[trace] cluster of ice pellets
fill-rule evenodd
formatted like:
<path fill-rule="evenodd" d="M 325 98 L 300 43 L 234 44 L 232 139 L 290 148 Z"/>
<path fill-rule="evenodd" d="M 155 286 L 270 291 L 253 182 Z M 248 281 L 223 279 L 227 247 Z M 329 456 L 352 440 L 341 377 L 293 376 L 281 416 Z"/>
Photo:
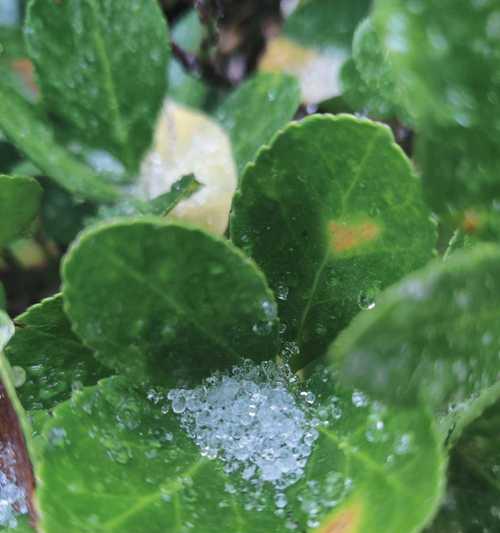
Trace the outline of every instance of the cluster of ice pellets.
<path fill-rule="evenodd" d="M 298 480 L 302 475 L 318 433 L 314 426 L 314 421 L 307 416 L 307 407 L 315 401 L 312 393 L 293 394 L 290 385 L 294 378 L 288 369 L 269 362 L 256 366 L 248 362 L 239 367 L 235 367 L 227 374 L 216 374 L 194 389 L 173 389 L 167 394 L 174 412 L 180 416 L 181 426 L 196 443 L 205 457 L 223 460 L 226 472 L 239 472 L 244 479 L 256 485 L 269 481 L 277 490 L 283 490 Z"/>
<path fill-rule="evenodd" d="M 17 486 L 14 468 L 15 462 L 15 457 L 14 452 L 10 444 L 0 447 L 0 461 L 2 465 L 2 470 L 0 470 L 0 526 L 14 529 L 18 526 L 17 517 L 20 514 L 27 514 L 28 511 L 26 501 L 25 493 L 23 489 Z"/>

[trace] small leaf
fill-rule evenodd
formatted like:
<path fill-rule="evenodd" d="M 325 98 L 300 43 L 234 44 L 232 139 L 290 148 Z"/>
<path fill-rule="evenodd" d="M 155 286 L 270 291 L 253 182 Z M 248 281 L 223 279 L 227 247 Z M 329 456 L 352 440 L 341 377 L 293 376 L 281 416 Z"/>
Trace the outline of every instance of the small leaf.
<path fill-rule="evenodd" d="M 51 112 L 72 127 L 77 135 L 88 144 L 106 150 L 122 161 L 131 172 L 136 172 L 143 154 L 151 143 L 156 117 L 161 108 L 166 90 L 166 70 L 169 57 L 168 35 L 165 19 L 156 1 L 149 0 L 138 3 L 115 0 L 66 0 L 62 2 L 48 2 L 44 0 L 32 0 L 28 13 L 25 32 L 29 53 L 36 67 L 39 82 L 46 105 Z"/>
<path fill-rule="evenodd" d="M 42 190 L 38 182 L 34 179 L 26 177 L 11 177 L 0 174 L 0 211 L 1 215 L 0 228 L 0 247 L 19 235 L 28 228 L 33 221 L 39 209 L 41 200 Z"/>
<path fill-rule="evenodd" d="M 411 275 L 381 295 L 374 310 L 357 317 L 338 339 L 331 349 L 331 355 L 341 367 L 345 380 L 380 397 L 402 402 L 414 402 L 421 397 L 431 402 L 438 412 L 445 413 L 456 404 L 476 397 L 496 382 L 500 367 L 498 355 L 500 340 L 498 301 L 500 297 L 500 282 L 497 274 L 500 261 L 500 247 L 484 245 L 464 252 L 455 252 L 444 262 L 438 260 L 421 271 Z"/>
<path fill-rule="evenodd" d="M 86 198 L 98 201 L 110 201 L 118 198 L 118 192 L 114 187 L 106 183 L 88 167 L 81 163 L 55 141 L 54 135 L 50 128 L 40 120 L 33 107 L 12 91 L 0 85 L 0 127 L 10 141 L 44 172 L 67 190 Z"/>
<path fill-rule="evenodd" d="M 284 126 L 293 118 L 300 104 L 300 90 L 298 84 L 294 78 L 285 75 L 268 73 L 259 75 L 241 85 L 228 97 L 224 101 L 217 111 L 215 116 L 228 132 L 231 138 L 234 156 L 240 175 L 248 163 L 254 160 L 259 149 L 270 141 L 276 132 Z"/>
<path fill-rule="evenodd" d="M 189 198 L 199 190 L 202 186 L 197 180 L 192 174 L 184 176 L 174 183 L 169 191 L 158 196 L 148 201 L 144 201 L 132 196 L 124 196 L 122 201 L 110 206 L 100 206 L 96 216 L 87 218 L 87 224 L 120 217 L 130 217 L 144 215 L 155 215 L 165 217 L 181 202 Z"/>
<path fill-rule="evenodd" d="M 277 354 L 277 324 L 276 305 L 262 275 L 254 265 L 228 243 L 198 230 L 154 220 L 138 219 L 117 222 L 90 229 L 79 239 L 65 259 L 63 270 L 63 290 L 66 309 L 75 330 L 88 346 L 96 350 L 96 357 L 104 364 L 137 380 L 149 379 L 160 382 L 177 374 L 196 379 L 218 368 L 228 367 L 245 357 L 260 361 L 272 358 Z"/>
<path fill-rule="evenodd" d="M 24 379 L 17 387 L 17 394 L 26 410 L 49 409 L 69 398 L 73 390 L 88 385 L 93 385 L 100 379 L 109 375 L 109 370 L 101 366 L 95 359 L 91 350 L 85 347 L 71 330 L 71 326 L 63 310 L 62 295 L 56 295 L 33 306 L 16 318 L 16 332 L 6 349 L 6 354 L 12 366 L 24 375 Z"/>
<path fill-rule="evenodd" d="M 307 464 L 304 478 L 288 488 L 284 497 L 285 508 L 279 512 L 271 484 L 261 488 L 262 507 L 258 509 L 244 507 L 256 497 L 255 487 L 237 472 L 225 473 L 223 461 L 202 457 L 201 451 L 180 427 L 177 417 L 171 410 L 166 413 L 162 402 L 146 401 L 146 392 L 115 377 L 101 382 L 98 386 L 80 392 L 70 401 L 58 406 L 44 429 L 46 444 L 38 473 L 41 480 L 38 495 L 43 529 L 52 533 L 64 533 L 68 531 L 133 531 L 137 533 L 162 533 L 168 530 L 207 532 L 236 531 L 243 533 L 285 531 L 294 526 L 299 531 L 331 532 L 335 526 L 351 533 L 397 533 L 420 530 L 434 512 L 442 491 L 444 463 L 431 418 L 422 411 L 389 409 L 376 402 L 366 401 L 362 407 L 354 405 L 349 394 L 341 397 L 321 396 L 318 409 L 328 410 L 329 427 L 318 427 L 320 434 Z"/>
<path fill-rule="evenodd" d="M 323 354 L 332 338 L 362 309 L 371 307 L 378 292 L 428 260 L 432 255 L 436 239 L 434 226 L 421 197 L 420 183 L 403 153 L 395 144 L 389 129 L 382 125 L 348 116 L 310 118 L 288 127 L 275 138 L 270 148 L 261 151 L 255 164 L 248 167 L 243 178 L 240 191 L 235 198 L 231 223 L 231 233 L 236 244 L 246 250 L 264 271 L 278 299 L 280 316 L 287 328 L 283 336 L 294 355 L 294 364 L 302 365 Z"/>
<path fill-rule="evenodd" d="M 202 186 L 196 179 L 194 175 L 190 175 L 184 176 L 174 183 L 170 191 L 155 198 L 146 206 L 146 213 L 149 214 L 161 216 L 166 216 L 178 205 L 180 201 L 184 200 L 190 197 L 199 190 Z"/>
<path fill-rule="evenodd" d="M 203 187 L 190 197 L 180 202 L 170 214 L 171 219 L 193 223 L 211 232 L 221 235 L 226 232 L 231 204 L 237 184 L 237 174 L 228 135 L 214 120 L 202 113 L 167 100 L 156 129 L 154 146 L 144 161 L 136 191 L 139 198 L 150 200 L 169 191 L 182 176 L 193 174 Z"/>

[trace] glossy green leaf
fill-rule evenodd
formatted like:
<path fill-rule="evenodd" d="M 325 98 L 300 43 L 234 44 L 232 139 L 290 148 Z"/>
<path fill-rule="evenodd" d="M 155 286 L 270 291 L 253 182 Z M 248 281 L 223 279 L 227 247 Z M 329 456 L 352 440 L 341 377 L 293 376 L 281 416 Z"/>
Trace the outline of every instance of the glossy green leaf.
<path fill-rule="evenodd" d="M 109 151 L 124 163 L 131 172 L 137 171 L 141 158 L 152 141 L 156 117 L 161 108 L 166 91 L 166 71 L 169 55 L 168 34 L 165 20 L 157 2 L 153 0 L 138 3 L 115 0 L 66 0 L 60 3 L 43 0 L 32 0 L 28 13 L 25 32 L 29 53 L 36 67 L 39 82 L 46 105 L 51 112 L 72 127 L 77 135 L 88 144 Z"/>
<path fill-rule="evenodd" d="M 328 411 L 330 425 L 317 427 L 320 435 L 308 463 L 305 477 L 287 491 L 287 495 L 303 520 L 307 519 L 307 509 L 319 507 L 318 518 L 306 524 L 313 529 L 319 523 L 318 533 L 345 531 L 352 533 L 401 533 L 420 531 L 432 518 L 441 500 L 445 479 L 444 471 L 446 464 L 441 452 L 438 435 L 431 417 L 424 409 L 403 409 L 373 401 L 359 391 L 340 388 L 335 383 L 336 377 L 323 370 L 316 370 L 308 386 L 316 394 L 318 418 Z"/>
<path fill-rule="evenodd" d="M 26 177 L 11 177 L 0 174 L 0 211 L 1 215 L 0 226 L 0 247 L 26 230 L 33 221 L 39 209 L 42 191 L 41 187 L 35 179 Z"/>
<path fill-rule="evenodd" d="M 294 116 L 299 106 L 301 99 L 299 84 L 293 77 L 281 74 L 260 74 L 243 84 L 228 97 L 217 110 L 216 117 L 229 133 L 232 142 L 233 152 L 239 172 L 242 172 L 247 164 L 254 160 L 259 149 L 270 141 L 277 131 L 286 125 Z"/>
<path fill-rule="evenodd" d="M 332 347 L 331 355 L 341 367 L 345 379 L 377 396 L 403 402 L 410 402 L 422 397 L 431 402 L 437 410 L 446 413 L 460 402 L 475 398 L 487 388 L 496 383 L 500 367 L 498 353 L 500 342 L 498 300 L 500 296 L 500 282 L 498 276 L 500 261 L 500 247 L 483 245 L 464 252 L 456 252 L 444 262 L 438 261 L 410 276 L 381 295 L 374 309 L 357 317 Z"/>
<path fill-rule="evenodd" d="M 41 121 L 34 109 L 16 93 L 0 84 L 0 128 L 10 140 L 22 152 L 47 175 L 69 191 L 86 198 L 98 201 L 112 201 L 119 196 L 117 190 L 111 185 L 106 183 L 91 169 L 78 161 L 57 142 L 52 131 L 45 123 Z"/>
<path fill-rule="evenodd" d="M 284 31 L 286 35 L 306 45 L 322 48 L 329 47 L 344 47 L 350 49 L 353 33 L 357 25 L 368 13 L 372 0 L 339 0 L 334 2 L 322 0 L 310 0 L 303 3 L 285 22 Z"/>
<path fill-rule="evenodd" d="M 383 125 L 349 116 L 311 118 L 290 126 L 277 136 L 270 147 L 261 151 L 255 164 L 247 168 L 239 192 L 235 197 L 231 222 L 231 230 L 234 241 L 252 256 L 265 273 L 278 299 L 281 319 L 286 327 L 283 336 L 287 343 L 285 347 L 299 366 L 323 354 L 333 337 L 362 309 L 372 307 L 374 298 L 380 290 L 426 262 L 432 255 L 435 243 L 435 229 L 421 197 L 420 183 L 409 162 L 394 141 L 389 129 Z"/>
<path fill-rule="evenodd" d="M 428 533 L 472 533 L 497 532 L 500 527 L 500 453 L 498 445 L 498 435 L 500 430 L 499 403 L 495 403 L 478 419 L 468 427 L 452 452 L 449 471 L 448 490 L 441 510 L 431 528 Z"/>
<path fill-rule="evenodd" d="M 110 371 L 97 362 L 91 350 L 85 347 L 72 331 L 71 326 L 63 310 L 63 303 L 61 295 L 57 295 L 29 308 L 26 312 L 16 318 L 16 333 L 6 348 L 6 354 L 12 366 L 17 367 L 17 372 L 26 377 L 18 384 L 17 393 L 26 410 L 49 409 L 70 397 L 72 390 L 94 384 L 100 379 L 109 375 Z"/>
<path fill-rule="evenodd" d="M 38 473 L 43 482 L 37 491 L 43 529 L 51 533 L 131 531 L 137 533 L 193 530 L 198 532 L 214 533 L 222 531 L 255 532 L 284 532 L 294 525 L 298 531 L 333 531 L 341 525 L 351 533 L 398 533 L 419 531 L 432 514 L 441 494 L 443 478 L 443 463 L 436 434 L 429 416 L 417 411 L 397 411 L 369 401 L 356 408 L 349 394 L 342 398 L 321 397 L 318 408 L 329 411 L 330 427 L 324 427 L 308 462 L 305 477 L 286 491 L 288 503 L 281 517 L 275 506 L 272 487 L 263 488 L 266 495 L 260 511 L 244 509 L 249 497 L 242 492 L 246 482 L 251 493 L 256 490 L 237 473 L 225 474 L 222 461 L 207 459 L 181 429 L 174 413 L 163 414 L 162 403 L 146 402 L 146 391 L 134 388 L 116 377 L 78 393 L 72 400 L 56 408 L 53 417 L 45 427 L 44 434 L 47 441 Z"/>
<path fill-rule="evenodd" d="M 196 229 L 163 222 L 157 218 L 119 221 L 91 229 L 80 238 L 65 259 L 63 270 L 63 290 L 66 310 L 76 332 L 91 347 L 96 350 L 96 356 L 105 365 L 140 380 L 146 378 L 160 382 L 177 374 L 196 379 L 216 369 L 230 366 L 245 357 L 260 361 L 272 358 L 277 354 L 277 337 L 278 323 L 275 303 L 263 276 L 253 264 L 227 242 Z"/>

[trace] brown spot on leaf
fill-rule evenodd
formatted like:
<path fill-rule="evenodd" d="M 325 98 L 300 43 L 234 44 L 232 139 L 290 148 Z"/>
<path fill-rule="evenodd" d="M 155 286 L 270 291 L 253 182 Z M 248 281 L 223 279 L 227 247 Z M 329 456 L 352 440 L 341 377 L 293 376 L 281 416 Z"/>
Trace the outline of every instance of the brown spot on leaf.
<path fill-rule="evenodd" d="M 318 531 L 318 533 L 356 533 L 360 524 L 361 514 L 361 505 L 358 501 L 351 504 L 346 508 L 339 511 L 322 526 Z"/>
<path fill-rule="evenodd" d="M 467 210 L 464 214 L 463 224 L 463 228 L 465 232 L 471 234 L 476 232 L 481 224 L 481 217 L 476 211 L 472 210 Z"/>
<path fill-rule="evenodd" d="M 331 241 L 334 252 L 341 253 L 351 251 L 377 239 L 381 232 L 380 226 L 373 221 L 369 221 L 358 223 L 340 223 L 332 220 L 329 226 L 331 237 Z"/>
<path fill-rule="evenodd" d="M 18 75 L 22 80 L 27 87 L 29 87 L 36 95 L 38 92 L 38 88 L 35 82 L 33 65 L 31 61 L 27 59 L 19 59 L 12 62 L 12 68 Z"/>

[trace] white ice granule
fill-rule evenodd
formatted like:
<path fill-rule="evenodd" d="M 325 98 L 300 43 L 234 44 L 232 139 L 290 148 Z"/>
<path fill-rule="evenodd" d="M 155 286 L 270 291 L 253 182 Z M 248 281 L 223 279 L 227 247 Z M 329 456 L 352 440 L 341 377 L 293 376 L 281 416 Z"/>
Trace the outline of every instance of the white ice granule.
<path fill-rule="evenodd" d="M 314 396 L 310 393 L 295 394 L 291 385 L 295 378 L 287 368 L 268 361 L 258 366 L 248 362 L 239 367 L 235 367 L 227 374 L 218 373 L 208 379 L 201 385 L 193 389 L 172 389 L 167 396 L 171 403 L 172 410 L 179 415 L 181 426 L 200 448 L 202 455 L 223 461 L 226 473 L 238 472 L 244 480 L 258 487 L 268 481 L 278 492 L 276 504 L 279 509 L 287 504 L 280 492 L 301 478 L 306 464 L 318 435 L 317 431 L 307 414 L 307 409 L 314 401 Z"/>
<path fill-rule="evenodd" d="M 2 465 L 2 470 L 0 470 L 0 526 L 12 528 L 16 528 L 18 524 L 17 517 L 20 514 L 27 514 L 28 510 L 26 500 L 25 491 L 16 484 L 16 477 L 14 467 L 16 462 L 14 450 L 10 444 L 0 445 L 0 461 Z"/>

